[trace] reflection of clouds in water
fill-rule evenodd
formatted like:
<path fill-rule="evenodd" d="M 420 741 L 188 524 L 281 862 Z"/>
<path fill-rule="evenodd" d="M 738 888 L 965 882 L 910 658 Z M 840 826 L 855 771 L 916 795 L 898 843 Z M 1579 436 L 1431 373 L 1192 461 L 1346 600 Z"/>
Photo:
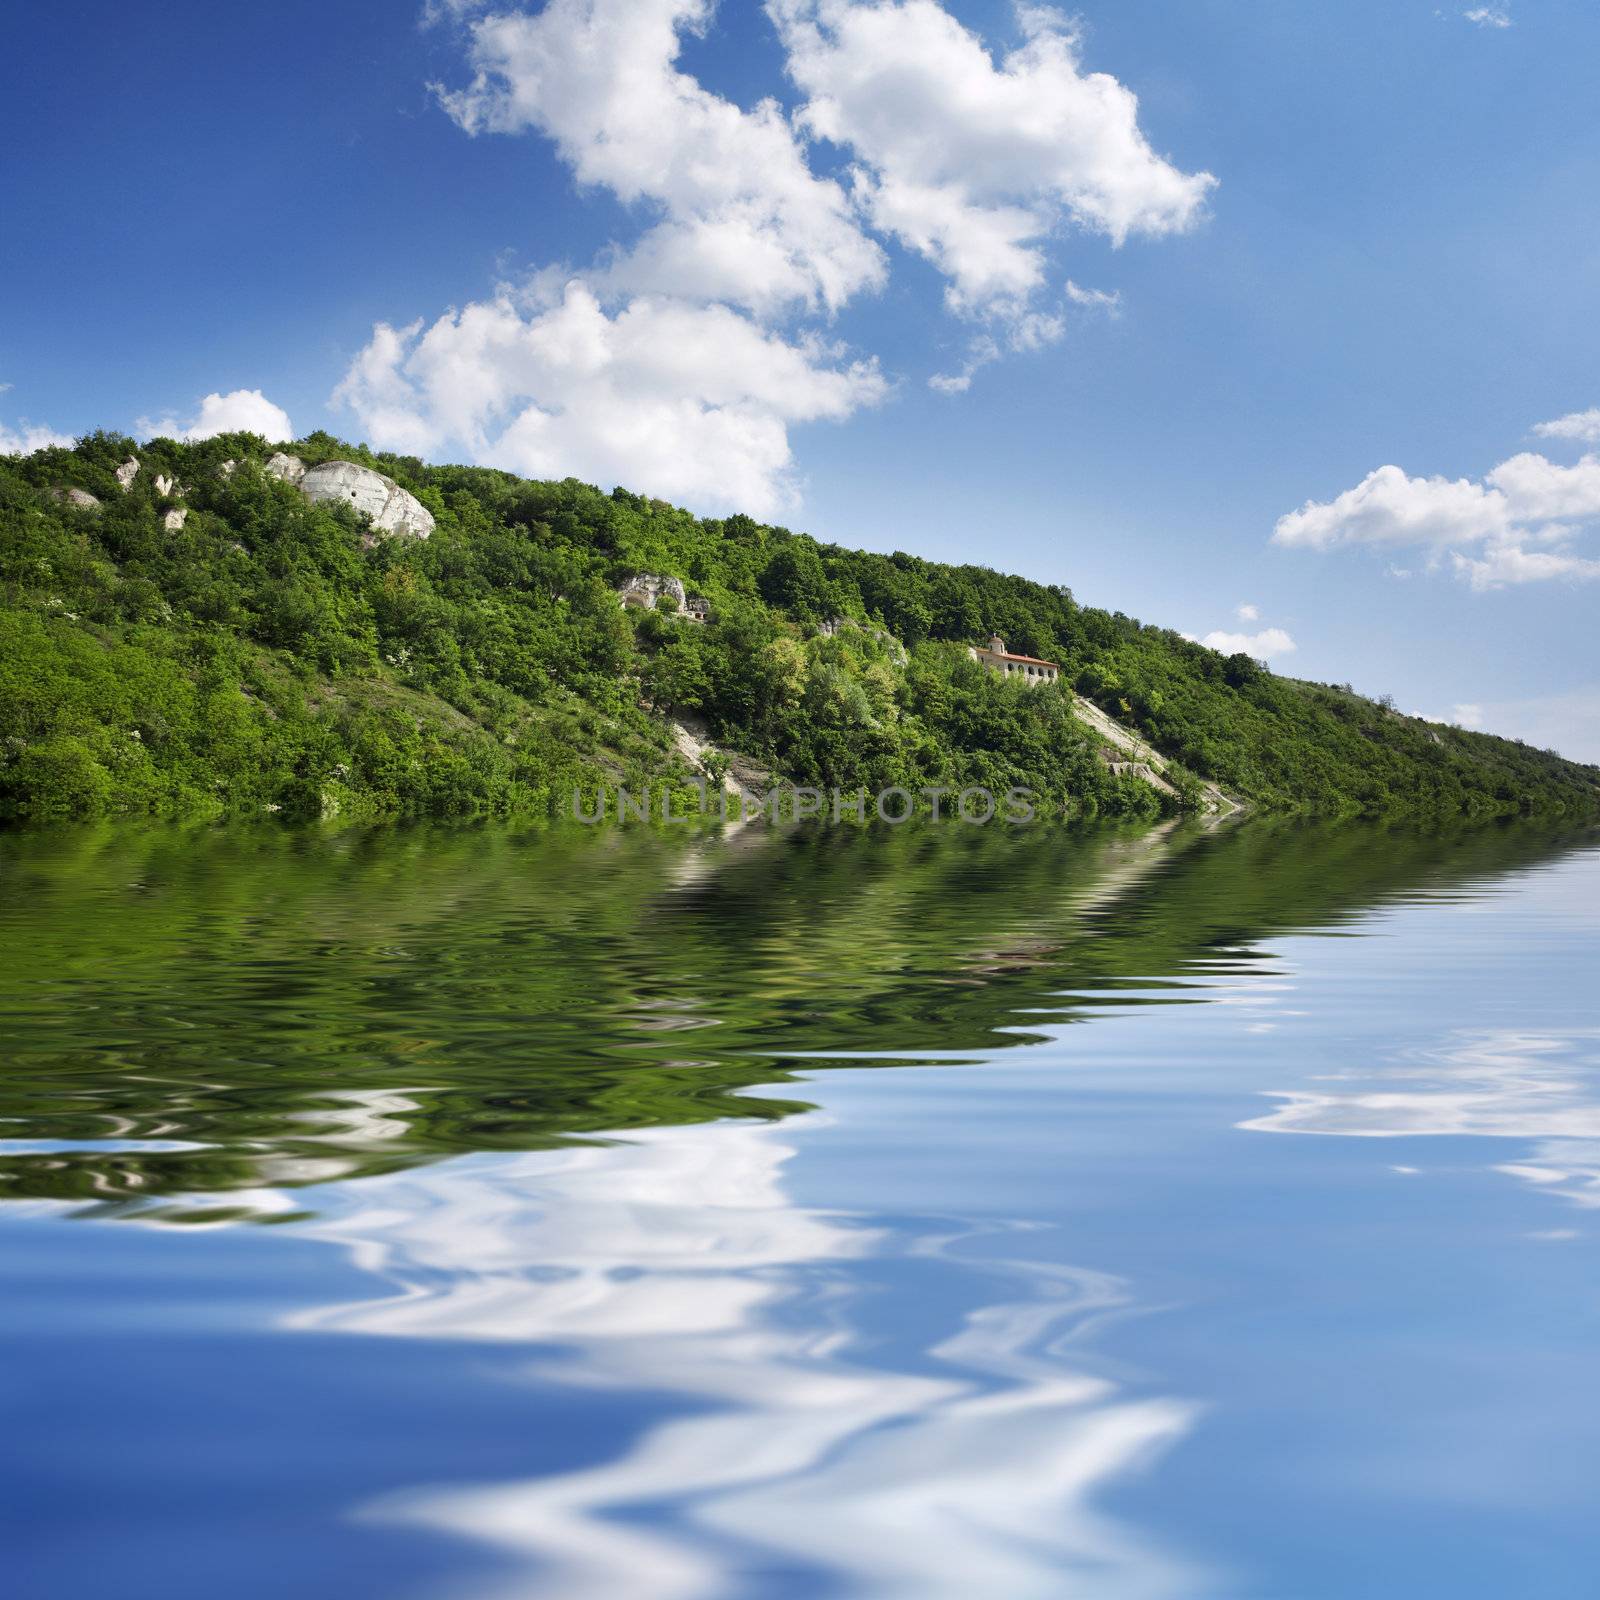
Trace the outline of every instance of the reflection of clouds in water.
<path fill-rule="evenodd" d="M 392 1089 L 370 1090 L 328 1090 L 323 1097 L 336 1103 L 330 1108 L 297 1112 L 297 1120 L 329 1130 L 321 1134 L 303 1135 L 358 1146 L 368 1146 L 406 1138 L 411 1132 L 410 1116 L 422 1108 L 416 1096 L 429 1091 Z"/>
<path fill-rule="evenodd" d="M 350 1245 L 363 1269 L 397 1281 L 396 1297 L 308 1313 L 301 1325 L 401 1336 L 554 1342 L 648 1331 L 656 1338 L 740 1333 L 752 1308 L 774 1299 L 780 1286 L 759 1275 L 772 1268 L 860 1256 L 872 1250 L 872 1236 L 830 1215 L 791 1207 L 780 1189 L 780 1168 L 792 1151 L 754 1128 L 735 1139 L 716 1127 L 632 1134 L 627 1143 L 517 1156 L 477 1155 L 364 1183 L 354 1192 L 358 1206 L 308 1230 Z"/>
<path fill-rule="evenodd" d="M 1237 1125 L 1259 1131 L 1374 1138 L 1472 1136 L 1535 1140 L 1526 1160 L 1498 1164 L 1493 1168 L 1586 1207 L 1600 1207 L 1600 1034 L 1593 1030 L 1541 1031 L 1504 1029 L 1459 1034 L 1445 1049 L 1419 1054 L 1404 1066 L 1338 1075 L 1338 1081 L 1378 1083 L 1385 1087 L 1341 1092 L 1277 1091 L 1269 1096 L 1280 1103 L 1273 1112 Z"/>
<path fill-rule="evenodd" d="M 1537 1185 L 1584 1208 L 1600 1209 L 1600 1141 L 1551 1140 L 1540 1143 L 1533 1149 L 1531 1162 L 1499 1165 L 1495 1170 Z"/>
<path fill-rule="evenodd" d="M 759 1573 L 831 1569 L 848 1592 L 921 1600 L 984 1594 L 1134 1600 L 1196 1594 L 1197 1575 L 1093 1508 L 1094 1495 L 1186 1432 L 1192 1408 L 1166 1399 L 1123 1399 L 1114 1385 L 1063 1365 L 1061 1342 L 1126 1300 L 1115 1278 L 1018 1262 L 998 1267 L 1026 1278 L 1027 1298 L 978 1306 L 931 1356 L 936 1374 L 860 1366 L 847 1358 L 843 1266 L 886 1252 L 886 1234 L 787 1200 L 780 1179 L 793 1150 L 772 1127 L 724 1124 L 633 1135 L 627 1144 L 510 1157 L 480 1156 L 362 1184 L 356 1209 L 313 1226 L 397 1286 L 391 1298 L 325 1308 L 297 1319 L 297 1326 L 408 1337 L 524 1341 L 552 1348 L 529 1367 L 533 1381 L 677 1396 L 703 1409 L 650 1425 L 618 1458 L 562 1474 L 490 1486 L 419 1491 L 385 1501 L 375 1513 L 484 1541 L 529 1567 L 501 1590 L 522 1600 L 742 1596 L 760 1590 Z M 947 1259 L 946 1241 L 921 1241 L 905 1253 Z"/>

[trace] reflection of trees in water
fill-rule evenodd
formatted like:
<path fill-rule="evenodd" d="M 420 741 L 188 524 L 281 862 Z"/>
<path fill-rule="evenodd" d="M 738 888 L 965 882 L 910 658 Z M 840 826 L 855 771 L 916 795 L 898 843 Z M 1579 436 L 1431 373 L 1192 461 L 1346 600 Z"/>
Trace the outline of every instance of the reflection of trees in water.
<path fill-rule="evenodd" d="M 160 1196 L 207 1194 L 259 1212 L 257 1192 L 393 1170 L 461 1151 L 535 1148 L 593 1132 L 789 1114 L 796 1104 L 739 1092 L 789 1079 L 785 1060 L 848 1052 L 884 1058 L 1013 1048 L 1131 988 L 1188 1001 L 1263 963 L 1254 943 L 1283 929 L 1326 928 L 1399 896 L 1431 893 L 1536 863 L 1569 842 L 1548 830 L 1500 826 L 1433 838 L 1367 826 L 1311 827 L 1256 820 L 1240 826 L 1156 831 L 927 828 L 745 832 L 730 840 L 635 830 L 394 829 L 344 833 L 120 828 L 13 837 L 5 850 L 3 1030 L 11 1046 L 0 1111 L 19 1137 L 96 1145 L 0 1153 L 0 1193 L 145 1207 Z M 139 1149 L 149 1139 L 199 1148 Z"/>

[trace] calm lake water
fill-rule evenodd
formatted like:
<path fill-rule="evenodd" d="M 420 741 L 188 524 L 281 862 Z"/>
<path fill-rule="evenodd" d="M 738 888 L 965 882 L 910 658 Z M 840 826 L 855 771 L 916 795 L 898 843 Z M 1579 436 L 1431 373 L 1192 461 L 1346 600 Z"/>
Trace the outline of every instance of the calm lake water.
<path fill-rule="evenodd" d="M 1600 1580 L 1600 853 L 1595 836 L 1516 826 L 1438 835 L 1256 822 L 1144 832 L 944 829 L 748 831 L 727 840 L 599 830 L 81 830 L 0 838 L 0 1587 L 17 1599 L 485 1596 L 519 1600 L 1061 1600 L 1386 1600 L 1414 1596 L 1592 1600 Z"/>

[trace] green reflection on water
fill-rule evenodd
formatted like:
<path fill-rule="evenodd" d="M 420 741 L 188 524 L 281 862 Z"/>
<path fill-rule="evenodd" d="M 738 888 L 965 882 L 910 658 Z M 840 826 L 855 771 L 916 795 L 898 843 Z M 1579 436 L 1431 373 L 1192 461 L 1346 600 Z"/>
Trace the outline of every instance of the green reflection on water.
<path fill-rule="evenodd" d="M 282 1219 L 248 1195 L 385 1172 L 465 1151 L 536 1148 L 595 1133 L 734 1117 L 782 1118 L 803 1104 L 739 1091 L 793 1080 L 797 1058 L 864 1053 L 883 1061 L 1000 1052 L 1116 1004 L 1204 1001 L 1210 986 L 1266 969 L 1259 941 L 1286 930 L 1330 930 L 1383 902 L 1440 894 L 1553 857 L 1594 835 L 1519 824 L 1430 835 L 1366 825 L 1322 826 L 1261 820 L 1141 831 L 924 827 L 876 830 L 749 830 L 728 838 L 667 836 L 646 830 L 412 828 L 346 832 L 112 827 L 10 836 L 0 854 L 0 1197 L 84 1201 L 93 1215 L 132 1211 L 169 1220 Z"/>

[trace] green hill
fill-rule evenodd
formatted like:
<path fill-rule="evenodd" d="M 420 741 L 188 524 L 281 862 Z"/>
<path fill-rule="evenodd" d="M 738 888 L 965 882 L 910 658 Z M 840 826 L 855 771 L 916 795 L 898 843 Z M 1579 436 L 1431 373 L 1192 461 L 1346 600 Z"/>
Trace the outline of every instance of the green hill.
<path fill-rule="evenodd" d="M 306 463 L 351 460 L 387 473 L 433 513 L 432 537 L 375 536 L 362 513 L 336 501 L 315 502 L 262 470 L 273 448 L 242 433 L 188 445 L 100 434 L 25 458 L 0 458 L 0 809 L 9 818 L 118 813 L 342 815 L 564 813 L 573 789 L 690 780 L 669 717 L 691 717 L 713 742 L 797 783 L 844 788 L 1026 787 L 1067 815 L 1147 815 L 1204 802 L 1207 783 L 1264 810 L 1377 815 L 1593 814 L 1600 771 L 1509 741 L 1410 718 L 1343 688 L 1284 679 L 1244 656 L 1223 657 L 1170 631 L 1079 604 L 1069 590 L 973 567 L 839 549 L 741 516 L 709 520 L 634 494 L 374 454 L 318 433 L 292 448 Z M 1085 696 L 1164 756 L 1172 794 L 1110 766 L 1105 740 L 1082 722 L 1074 694 Z M 618 604 L 620 586 L 639 572 L 675 577 L 711 610 L 709 623 Z M 966 652 L 991 634 L 1062 667 L 1060 682 L 1035 688 L 988 674 Z M 115 473 L 131 456 L 140 468 L 125 488 Z"/>

